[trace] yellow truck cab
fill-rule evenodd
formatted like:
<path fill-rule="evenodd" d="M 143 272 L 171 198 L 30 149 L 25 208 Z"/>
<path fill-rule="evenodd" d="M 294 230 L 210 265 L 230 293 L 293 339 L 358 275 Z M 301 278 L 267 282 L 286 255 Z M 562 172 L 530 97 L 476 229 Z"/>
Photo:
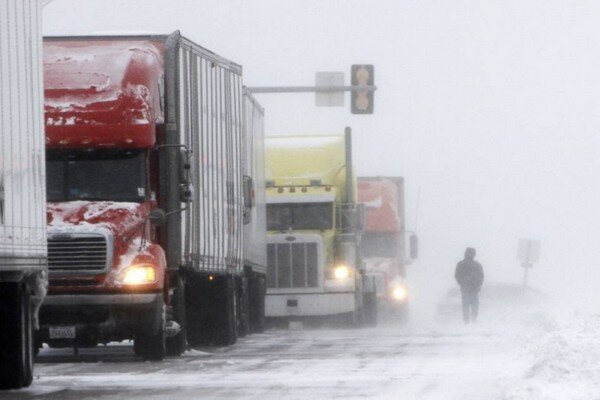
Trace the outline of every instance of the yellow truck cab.
<path fill-rule="evenodd" d="M 348 129 L 345 135 L 299 136 L 281 136 L 266 138 L 267 248 L 267 279 L 266 316 L 272 318 L 346 316 L 352 321 L 360 323 L 374 318 L 370 311 L 376 302 L 369 280 L 365 275 L 357 252 L 363 209 L 356 202 L 356 181 L 348 165 L 352 165 L 351 144 L 351 135 Z"/>

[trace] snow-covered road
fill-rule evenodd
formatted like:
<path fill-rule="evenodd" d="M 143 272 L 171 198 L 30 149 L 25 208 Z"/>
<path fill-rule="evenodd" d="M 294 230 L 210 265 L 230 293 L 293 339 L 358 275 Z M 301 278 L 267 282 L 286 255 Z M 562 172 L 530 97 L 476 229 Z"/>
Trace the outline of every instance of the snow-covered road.
<path fill-rule="evenodd" d="M 386 326 L 378 329 L 272 331 L 242 339 L 234 347 L 188 352 L 182 357 L 160 363 L 140 362 L 133 356 L 132 347 L 122 346 L 84 350 L 76 358 L 67 350 L 44 350 L 38 360 L 35 383 L 27 390 L 5 394 L 1 397 L 9 399 L 49 398 L 54 399 L 164 399 L 172 396 L 178 399 L 333 399 L 459 399 L 463 400 L 502 399 L 508 388 L 521 379 L 527 365 L 518 361 L 515 335 L 489 334 L 482 326 L 466 327 L 456 326 L 447 330 Z"/>
<path fill-rule="evenodd" d="M 273 330 L 241 339 L 232 347 L 189 350 L 181 358 L 171 358 L 159 363 L 139 361 L 130 344 L 84 349 L 77 357 L 68 349 L 43 349 L 37 361 L 33 386 L 21 391 L 0 393 L 0 399 L 18 400 L 43 398 L 60 400 L 99 399 L 256 399 L 265 400 L 296 399 L 300 400 L 343 399 L 438 400 L 600 400 L 600 317 L 591 306 L 586 312 L 576 311 L 584 308 L 553 301 L 535 290 L 524 291 L 511 285 L 489 285 L 482 295 L 482 315 L 478 324 L 466 326 L 460 324 L 460 298 L 453 292 L 437 304 L 441 307 L 423 307 L 423 311 L 412 312 L 411 324 L 401 326 L 383 323 L 379 328 L 357 329 L 323 329 Z"/>

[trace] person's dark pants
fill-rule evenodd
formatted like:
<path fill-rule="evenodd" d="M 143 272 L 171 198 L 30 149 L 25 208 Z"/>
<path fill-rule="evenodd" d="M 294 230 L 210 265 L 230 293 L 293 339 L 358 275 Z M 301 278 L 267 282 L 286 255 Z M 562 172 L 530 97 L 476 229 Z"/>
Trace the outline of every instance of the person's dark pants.
<path fill-rule="evenodd" d="M 464 322 L 468 323 L 472 321 L 475 322 L 478 316 L 478 310 L 479 306 L 478 291 L 462 291 L 462 305 Z"/>

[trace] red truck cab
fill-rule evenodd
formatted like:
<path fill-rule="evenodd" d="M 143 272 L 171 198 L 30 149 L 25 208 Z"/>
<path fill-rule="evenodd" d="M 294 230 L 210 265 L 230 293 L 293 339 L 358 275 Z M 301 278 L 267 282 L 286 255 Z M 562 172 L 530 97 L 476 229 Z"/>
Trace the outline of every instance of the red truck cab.
<path fill-rule="evenodd" d="M 404 200 L 404 182 L 402 177 L 358 177 L 358 196 L 359 202 L 364 204 L 366 209 L 366 219 L 360 246 L 363 261 L 366 265 L 367 274 L 374 278 L 377 292 L 378 304 L 382 307 L 406 313 L 409 298 L 409 294 L 405 282 L 406 272 Z"/>
<path fill-rule="evenodd" d="M 158 243 L 157 228 L 149 222 L 152 210 L 157 207 L 157 165 L 155 147 L 159 135 L 163 134 L 164 113 L 161 98 L 164 52 L 163 43 L 140 40 L 62 40 L 58 38 L 44 41 L 44 78 L 47 163 L 47 210 L 50 282 L 49 295 L 42 309 L 39 342 L 46 342 L 53 346 L 89 345 L 116 340 L 135 339 L 136 351 L 147 358 L 163 358 L 165 313 L 168 301 L 165 253 Z"/>

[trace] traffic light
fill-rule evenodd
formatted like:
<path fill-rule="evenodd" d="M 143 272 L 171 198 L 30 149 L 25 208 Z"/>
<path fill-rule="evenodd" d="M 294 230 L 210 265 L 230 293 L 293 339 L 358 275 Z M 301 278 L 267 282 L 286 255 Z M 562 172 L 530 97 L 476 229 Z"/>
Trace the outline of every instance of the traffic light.
<path fill-rule="evenodd" d="M 351 114 L 372 114 L 374 107 L 374 90 L 360 89 L 358 90 L 352 90 L 351 95 Z M 361 64 L 351 66 L 351 82 L 352 86 L 367 86 L 374 87 L 374 69 L 373 65 Z"/>

